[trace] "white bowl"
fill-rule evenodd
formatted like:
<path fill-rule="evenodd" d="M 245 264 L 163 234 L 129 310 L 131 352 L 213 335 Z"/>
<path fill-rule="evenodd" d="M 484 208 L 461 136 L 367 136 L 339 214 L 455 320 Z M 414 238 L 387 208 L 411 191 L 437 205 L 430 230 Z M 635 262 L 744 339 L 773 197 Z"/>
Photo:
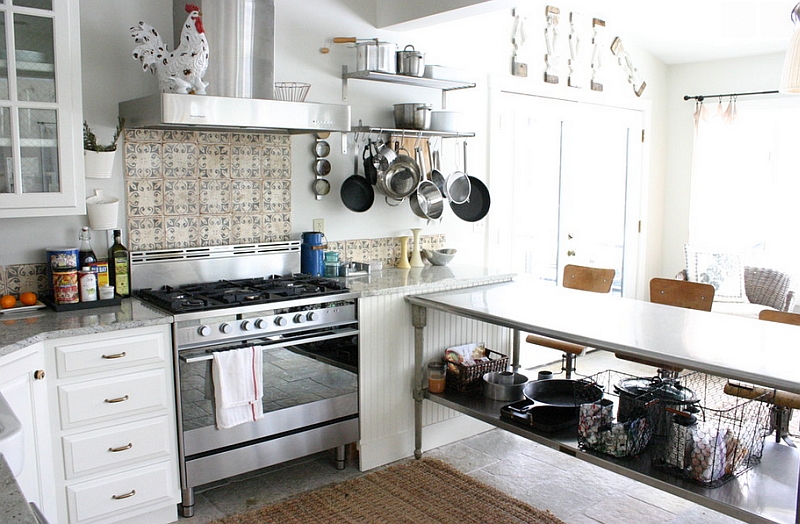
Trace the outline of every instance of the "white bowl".
<path fill-rule="evenodd" d="M 454 257 L 457 251 L 456 249 L 449 249 L 431 250 L 425 249 L 421 251 L 425 257 L 435 266 L 446 266 Z"/>

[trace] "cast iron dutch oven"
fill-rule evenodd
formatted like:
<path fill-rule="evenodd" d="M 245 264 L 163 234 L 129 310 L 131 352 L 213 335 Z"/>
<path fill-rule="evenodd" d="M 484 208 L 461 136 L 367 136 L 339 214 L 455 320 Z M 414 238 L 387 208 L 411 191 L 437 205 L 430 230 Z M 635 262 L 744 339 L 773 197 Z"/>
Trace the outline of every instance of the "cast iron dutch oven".
<path fill-rule="evenodd" d="M 658 377 L 634 377 L 621 380 L 615 385 L 615 391 L 619 396 L 619 402 L 617 418 L 619 422 L 624 422 L 638 418 L 644 415 L 647 407 L 653 401 L 657 401 L 659 408 L 667 407 L 681 411 L 695 411 L 699 399 L 692 390 L 683 386 L 679 382 L 672 380 L 663 380 Z"/>

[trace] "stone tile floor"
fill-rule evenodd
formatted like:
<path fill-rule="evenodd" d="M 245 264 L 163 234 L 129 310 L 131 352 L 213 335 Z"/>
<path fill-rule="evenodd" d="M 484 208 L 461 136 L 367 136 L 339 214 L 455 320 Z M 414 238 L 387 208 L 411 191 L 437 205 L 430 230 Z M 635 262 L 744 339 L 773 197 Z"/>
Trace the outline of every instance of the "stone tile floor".
<path fill-rule="evenodd" d="M 616 474 L 500 429 L 492 430 L 427 452 L 426 456 L 438 458 L 481 481 L 541 509 L 548 509 L 568 524 L 734 524 L 740 521 L 638 482 Z M 179 524 L 206 524 L 221 517 L 240 513 L 279 501 L 287 497 L 361 475 L 355 461 L 349 461 L 346 470 L 336 471 L 329 453 L 322 453 L 197 489 L 195 515 L 192 519 L 179 519 Z M 602 351 L 579 358 L 578 371 L 585 374 L 593 374 L 608 369 L 623 369 L 620 361 Z M 646 376 L 654 374 L 652 369 L 625 362 L 625 371 Z M 530 368 L 526 376 L 535 377 L 538 369 L 560 370 L 560 363 Z"/>

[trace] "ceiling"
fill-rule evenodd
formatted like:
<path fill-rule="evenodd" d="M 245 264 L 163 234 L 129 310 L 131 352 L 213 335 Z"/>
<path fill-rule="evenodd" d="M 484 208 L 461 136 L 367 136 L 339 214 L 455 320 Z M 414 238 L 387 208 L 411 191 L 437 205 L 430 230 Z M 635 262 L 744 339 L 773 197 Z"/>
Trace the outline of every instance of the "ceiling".
<path fill-rule="evenodd" d="M 596 0 L 591 3 L 591 12 L 603 10 L 608 29 L 614 27 L 666 64 L 676 64 L 785 52 L 793 31 L 791 12 L 797 0 L 783 1 L 769 1 L 673 0 L 656 4 L 640 0 Z"/>
<path fill-rule="evenodd" d="M 378 18 L 376 27 L 418 27 L 466 16 L 475 16 L 487 11 L 516 7 L 526 10 L 527 16 L 544 16 L 544 6 L 549 4 L 560 8 L 563 16 L 571 11 L 578 11 L 584 15 L 604 19 L 608 32 L 646 50 L 668 65 L 784 52 L 793 31 L 791 12 L 798 0 L 669 0 L 656 3 L 649 0 L 468 0 L 440 0 L 434 3 L 427 0 L 376 0 Z"/>

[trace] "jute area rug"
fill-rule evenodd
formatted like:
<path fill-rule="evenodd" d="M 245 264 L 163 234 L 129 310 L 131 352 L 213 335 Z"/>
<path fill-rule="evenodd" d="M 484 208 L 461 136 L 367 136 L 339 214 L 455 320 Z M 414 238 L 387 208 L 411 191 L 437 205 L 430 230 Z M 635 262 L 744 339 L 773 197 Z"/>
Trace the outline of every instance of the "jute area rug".
<path fill-rule="evenodd" d="M 488 523 L 495 524 L 565 524 L 548 511 L 543 511 L 515 499 L 462 473 L 440 460 L 424 458 L 395 466 L 290 498 L 285 501 L 246 513 L 217 520 L 212 524 L 266 524 L 270 523 L 291 524 L 371 524 L 375 523 L 452 524 Z"/>

